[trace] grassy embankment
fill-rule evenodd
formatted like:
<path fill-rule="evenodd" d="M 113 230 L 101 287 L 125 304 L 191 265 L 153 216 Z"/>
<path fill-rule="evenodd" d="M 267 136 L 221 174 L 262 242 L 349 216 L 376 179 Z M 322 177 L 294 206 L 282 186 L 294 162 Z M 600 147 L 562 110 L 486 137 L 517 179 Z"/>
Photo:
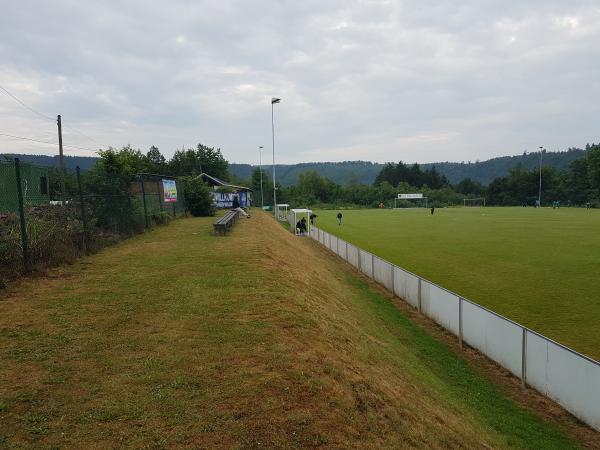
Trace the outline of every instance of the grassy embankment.
<path fill-rule="evenodd" d="M 344 223 L 340 228 L 335 221 L 336 211 L 318 211 L 318 225 L 348 241 L 447 288 L 600 361 L 600 279 L 598 275 L 600 271 L 600 211 L 580 209 L 487 208 L 465 208 L 437 209 L 433 217 L 426 209 L 392 210 L 344 210 Z"/>
<path fill-rule="evenodd" d="M 250 220 L 242 220 L 226 238 L 210 236 L 211 219 L 185 219 L 126 241 L 42 279 L 26 280 L 0 293 L 0 446 L 69 447 L 293 448 L 315 446 L 334 448 L 574 448 L 577 444 L 563 432 L 507 399 L 448 347 L 434 339 L 348 267 L 309 240 L 294 237 L 265 215 L 257 212 Z"/>

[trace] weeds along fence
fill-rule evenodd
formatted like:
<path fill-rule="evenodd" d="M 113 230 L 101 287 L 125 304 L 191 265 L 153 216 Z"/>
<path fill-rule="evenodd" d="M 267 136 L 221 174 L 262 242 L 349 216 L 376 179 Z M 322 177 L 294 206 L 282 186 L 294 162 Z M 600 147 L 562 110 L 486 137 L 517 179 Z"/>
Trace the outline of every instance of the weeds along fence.
<path fill-rule="evenodd" d="M 145 174 L 139 174 L 130 179 L 117 178 L 111 179 L 110 175 L 98 176 L 83 183 L 79 167 L 75 176 L 69 175 L 66 183 L 60 179 L 58 171 L 21 162 L 17 159 L 0 163 L 0 285 L 3 278 L 10 278 L 37 268 L 73 261 L 81 255 L 92 252 L 123 238 L 143 231 L 155 225 L 166 223 L 185 212 L 182 187 L 173 177 Z M 61 186 L 67 185 L 63 193 Z"/>
<path fill-rule="evenodd" d="M 600 431 L 600 363 L 465 298 L 395 265 L 314 226 L 310 233 L 311 237 L 381 285 L 456 336 L 461 347 L 465 343 L 481 352 L 519 378 L 524 386 L 528 385 L 555 401 L 585 423 Z"/>

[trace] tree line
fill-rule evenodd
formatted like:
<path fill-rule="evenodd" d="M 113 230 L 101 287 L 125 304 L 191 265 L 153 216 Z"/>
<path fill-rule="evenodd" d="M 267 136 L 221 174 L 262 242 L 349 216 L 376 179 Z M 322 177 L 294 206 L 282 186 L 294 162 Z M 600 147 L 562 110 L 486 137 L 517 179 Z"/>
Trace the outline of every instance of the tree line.
<path fill-rule="evenodd" d="M 297 183 L 291 186 L 276 185 L 278 202 L 288 203 L 294 206 L 366 207 L 393 206 L 398 193 L 422 193 L 435 206 L 448 206 L 462 204 L 464 198 L 485 197 L 488 205 L 533 205 L 538 196 L 539 182 L 539 169 L 529 169 L 519 166 L 511 170 L 508 175 L 496 178 L 486 186 L 467 177 L 454 185 L 432 165 L 424 169 L 418 164 L 408 165 L 402 162 L 384 164 L 373 184 L 364 184 L 354 180 L 345 185 L 339 184 L 313 170 L 307 170 L 299 174 Z M 146 153 L 128 146 L 118 149 L 110 149 L 100 152 L 100 158 L 95 167 L 85 174 L 87 188 L 100 194 L 116 187 L 122 191 L 135 174 L 149 173 L 179 177 L 200 198 L 207 199 L 207 195 L 197 175 L 204 172 L 233 184 L 249 186 L 253 191 L 254 206 L 261 204 L 261 168 L 254 168 L 249 181 L 230 175 L 228 162 L 224 157 L 220 149 L 199 144 L 194 148 L 177 150 L 169 160 L 153 145 Z M 548 205 L 559 200 L 562 204 L 600 206 L 600 144 L 586 145 L 585 153 L 563 170 L 542 166 L 542 205 Z M 273 185 L 270 171 L 262 169 L 262 197 L 264 205 L 271 205 L 273 201 Z M 119 186 L 103 186 L 107 179 Z M 400 202 L 398 206 L 409 206 L 410 202 Z"/>
<path fill-rule="evenodd" d="M 503 206 L 516 205 L 534 205 L 538 198 L 540 174 L 539 168 L 527 169 L 520 165 L 510 171 L 508 175 L 496 178 L 486 186 L 467 177 L 453 185 L 432 166 L 424 170 L 417 164 L 408 165 L 400 162 L 385 164 L 372 185 L 361 184 L 354 182 L 344 185 L 338 184 L 312 170 L 305 171 L 299 174 L 297 184 L 287 187 L 277 185 L 278 201 L 298 206 L 351 206 L 376 207 L 382 204 L 388 207 L 393 206 L 393 202 L 398 193 L 422 193 L 436 206 L 448 206 L 462 204 L 464 198 L 486 197 L 486 204 Z M 600 208 L 600 144 L 588 144 L 582 157 L 573 161 L 563 170 L 542 166 L 542 205 L 550 205 L 554 202 L 560 202 L 564 205 L 589 205 Z M 268 172 L 263 169 L 263 195 L 266 206 L 272 204 L 273 192 L 272 180 Z M 254 193 L 254 204 L 260 203 L 260 168 L 255 168 L 249 181 Z M 406 201 L 399 206 L 411 204 Z"/>

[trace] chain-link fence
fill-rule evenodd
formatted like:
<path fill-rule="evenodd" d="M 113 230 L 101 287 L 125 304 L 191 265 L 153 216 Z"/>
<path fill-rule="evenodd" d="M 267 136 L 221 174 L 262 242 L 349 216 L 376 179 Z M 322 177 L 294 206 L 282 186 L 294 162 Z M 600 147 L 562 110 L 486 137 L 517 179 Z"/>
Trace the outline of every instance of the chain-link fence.
<path fill-rule="evenodd" d="M 50 199 L 49 172 L 48 168 L 36 166 L 31 164 L 20 163 L 20 173 L 23 199 L 26 204 L 31 205 L 48 203 Z M 0 161 L 0 213 L 18 213 L 19 208 L 15 167 L 13 161 Z"/>
<path fill-rule="evenodd" d="M 184 214 L 183 187 L 175 178 L 161 175 L 139 174 L 131 177 L 96 175 L 84 183 L 78 167 L 76 174 L 60 175 L 59 171 L 22 162 L 17 158 L 13 161 L 0 162 L 0 279 L 45 266 L 74 261 L 78 256 L 95 251 L 126 236 L 141 232 L 155 225 L 167 223 L 173 218 Z M 61 189 L 62 184 L 66 186 L 65 193 Z"/>

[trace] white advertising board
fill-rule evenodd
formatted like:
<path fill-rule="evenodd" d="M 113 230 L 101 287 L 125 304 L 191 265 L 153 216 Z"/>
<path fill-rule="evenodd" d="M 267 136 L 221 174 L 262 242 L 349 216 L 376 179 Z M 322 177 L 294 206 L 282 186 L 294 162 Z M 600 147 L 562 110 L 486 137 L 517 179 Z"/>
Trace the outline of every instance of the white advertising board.
<path fill-rule="evenodd" d="M 421 199 L 423 198 L 423 194 L 421 193 L 413 193 L 411 194 L 398 194 L 398 199 Z"/>

